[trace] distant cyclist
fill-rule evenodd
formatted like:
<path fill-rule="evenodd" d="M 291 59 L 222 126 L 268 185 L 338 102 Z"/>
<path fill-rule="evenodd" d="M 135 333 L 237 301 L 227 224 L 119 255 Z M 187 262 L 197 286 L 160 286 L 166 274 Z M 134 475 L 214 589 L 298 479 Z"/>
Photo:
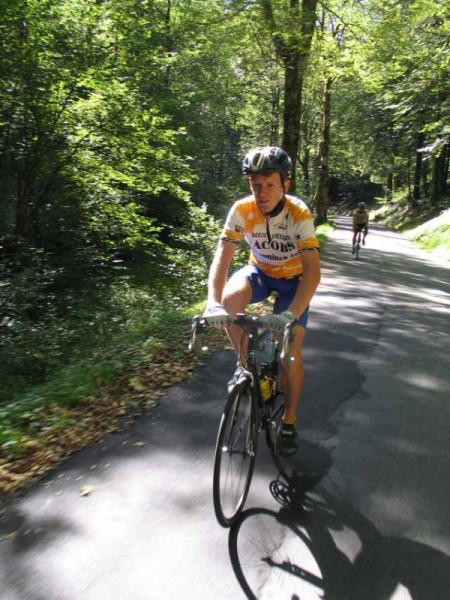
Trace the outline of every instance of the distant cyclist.
<path fill-rule="evenodd" d="M 369 217 L 369 213 L 364 206 L 366 206 L 364 202 L 360 202 L 357 207 L 353 212 L 353 232 L 352 249 L 352 253 L 355 253 L 355 249 L 356 239 L 359 232 L 363 230 L 363 237 L 362 244 L 365 245 L 365 239 L 368 233 Z"/>
<path fill-rule="evenodd" d="M 294 454 L 298 444 L 296 428 L 297 409 L 304 376 L 302 349 L 306 328 L 309 304 L 319 283 L 320 277 L 319 245 L 315 233 L 311 213 L 304 202 L 293 196 L 287 195 L 292 171 L 291 159 L 282 148 L 268 146 L 253 149 L 245 156 L 242 167 L 243 173 L 248 179 L 251 195 L 234 203 L 226 220 L 209 274 L 208 299 L 205 317 L 224 310 L 232 316 L 245 312 L 246 305 L 264 300 L 274 290 L 278 291 L 281 323 L 295 322 L 295 336 L 292 346 L 293 363 L 283 365 L 282 382 L 285 405 L 280 438 L 281 454 L 286 455 Z M 228 271 L 237 246 L 244 238 L 251 249 L 249 263 L 228 278 Z M 228 332 L 235 348 L 239 352 L 243 330 L 233 324 Z M 242 353 L 232 383 L 239 380 L 246 358 Z"/>

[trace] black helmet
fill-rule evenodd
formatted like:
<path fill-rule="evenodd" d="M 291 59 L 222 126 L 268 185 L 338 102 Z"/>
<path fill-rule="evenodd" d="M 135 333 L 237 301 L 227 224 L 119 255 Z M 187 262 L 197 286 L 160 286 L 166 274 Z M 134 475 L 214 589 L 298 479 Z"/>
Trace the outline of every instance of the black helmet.
<path fill-rule="evenodd" d="M 359 202 L 358 207 L 361 208 L 365 208 L 365 202 Z"/>
<path fill-rule="evenodd" d="M 252 149 L 246 155 L 243 162 L 242 169 L 244 175 L 248 175 L 260 173 L 279 172 L 283 177 L 290 178 L 292 171 L 292 164 L 290 158 L 282 148 L 266 146 Z"/>

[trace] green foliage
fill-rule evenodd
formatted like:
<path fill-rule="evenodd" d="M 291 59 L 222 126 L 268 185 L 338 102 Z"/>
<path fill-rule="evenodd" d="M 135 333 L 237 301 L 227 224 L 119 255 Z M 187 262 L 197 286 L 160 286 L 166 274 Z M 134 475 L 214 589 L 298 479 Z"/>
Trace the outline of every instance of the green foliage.
<path fill-rule="evenodd" d="M 333 229 L 333 225 L 330 223 L 326 223 L 328 224 L 323 224 L 318 226 L 316 229 L 316 236 L 319 242 L 319 246 L 321 249 L 324 245 L 329 235 Z"/>
<path fill-rule="evenodd" d="M 407 236 L 421 247 L 429 251 L 436 251 L 449 262 L 450 260 L 450 208 L 448 208 L 436 217 L 409 231 Z M 447 200 L 447 207 L 449 203 Z"/>
<path fill-rule="evenodd" d="M 421 247 L 432 250 L 439 248 L 445 249 L 450 253 L 450 224 L 443 224 L 431 230 L 430 229 L 425 231 L 419 232 L 413 235 L 412 239 L 418 243 Z"/>
<path fill-rule="evenodd" d="M 159 223 L 145 215 L 146 206 L 163 191 L 168 192 L 183 205 L 187 196 L 183 187 L 191 181 L 188 168 L 176 149 L 178 136 L 183 134 L 183 127 L 174 128 L 160 107 L 165 102 L 155 97 L 144 98 L 139 79 L 127 57 L 116 52 L 120 42 L 122 13 L 114 14 L 113 5 L 93 4 L 84 0 L 54 0 L 46 2 L 13 3 L 7 7 L 3 48 L 7 56 L 0 91 L 0 99 L 4 100 L 2 149 L 6 167 L 1 174 L 6 181 L 8 191 L 0 206 L 7 228 L 35 244 L 59 253 L 61 246 L 94 262 L 114 259 L 122 250 L 138 249 L 157 253 Z M 160 43 L 149 39 L 133 67 L 137 70 L 144 55 L 147 63 L 160 52 Z M 56 215 L 61 226 L 60 236 L 53 234 Z"/>
<path fill-rule="evenodd" d="M 208 271 L 214 255 L 222 225 L 212 216 L 208 214 L 206 206 L 198 207 L 191 205 L 189 222 L 183 232 L 173 232 L 172 245 L 167 254 L 170 261 L 167 269 L 178 283 L 179 292 L 183 297 L 198 298 L 206 297 Z"/>
<path fill-rule="evenodd" d="M 338 66 L 333 85 L 331 146 L 330 166 L 333 173 L 364 175 L 384 184 L 392 175 L 396 188 L 409 183 L 411 193 L 417 150 L 421 150 L 421 172 L 418 176 L 423 197 L 430 193 L 429 179 L 437 177 L 433 171 L 434 163 L 439 157 L 439 150 L 449 139 L 447 124 L 450 113 L 450 93 L 449 50 L 447 42 L 449 33 L 449 9 L 446 1 L 430 2 L 415 1 L 388 2 L 374 0 L 366 3 L 347 3 L 337 2 L 327 6 L 333 17 L 339 19 L 343 42 L 342 48 L 345 58 Z M 440 166 L 442 170 L 436 194 L 445 194 L 445 179 L 448 175 L 448 168 Z"/>
<path fill-rule="evenodd" d="M 162 302 L 166 309 L 178 308 L 206 295 L 206 279 L 221 227 L 205 210 L 190 203 L 187 223 L 174 231 L 162 262 L 149 261 L 148 254 L 143 254 L 130 271 L 123 265 L 116 275 L 97 279 L 95 286 L 57 292 L 55 286 L 61 277 L 61 271 L 52 270 L 46 262 L 46 255 L 30 249 L 30 259 L 27 267 L 22 266 L 18 273 L 13 273 L 14 261 L 4 263 L 9 269 L 1 289 L 1 309 L 4 316 L 0 336 L 0 403 L 30 386 L 44 383 L 68 364 L 77 363 L 90 356 L 93 364 L 100 363 L 92 354 L 116 343 L 122 333 L 140 335 L 140 331 L 149 316 L 153 316 Z M 86 377 L 81 387 L 88 395 L 90 387 L 103 377 L 97 371 L 84 368 Z M 66 388 L 72 390 L 77 398 L 81 395 L 74 383 Z M 80 377 L 76 369 L 73 380 Z M 165 276 L 160 275 L 163 267 Z"/>

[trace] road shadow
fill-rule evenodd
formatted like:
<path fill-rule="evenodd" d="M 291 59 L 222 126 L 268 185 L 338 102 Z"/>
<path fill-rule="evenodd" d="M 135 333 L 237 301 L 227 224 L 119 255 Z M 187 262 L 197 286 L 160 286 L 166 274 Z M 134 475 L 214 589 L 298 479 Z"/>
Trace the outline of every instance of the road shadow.
<path fill-rule="evenodd" d="M 450 557 L 428 546 L 405 538 L 383 536 L 373 524 L 350 506 L 321 487 L 314 487 L 317 482 L 297 474 L 287 479 L 281 474 L 270 485 L 270 491 L 280 505 L 279 511 L 257 508 L 244 511 L 239 521 L 230 529 L 228 542 L 230 559 L 235 574 L 245 596 L 251 600 L 270 598 L 297 600 L 303 599 L 350 600 L 388 600 L 394 596 L 403 600 L 447 600 L 450 587 Z M 349 538 L 356 540 L 357 554 L 350 558 L 340 549 Z"/>

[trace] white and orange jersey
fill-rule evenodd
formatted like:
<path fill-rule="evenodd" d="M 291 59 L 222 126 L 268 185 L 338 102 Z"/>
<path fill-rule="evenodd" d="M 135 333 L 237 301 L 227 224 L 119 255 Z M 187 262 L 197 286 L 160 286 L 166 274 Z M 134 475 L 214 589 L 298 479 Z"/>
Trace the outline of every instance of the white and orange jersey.
<path fill-rule="evenodd" d="M 303 270 L 300 254 L 305 251 L 320 247 L 315 234 L 312 216 L 310 211 L 304 202 L 295 197 L 288 195 L 283 208 L 279 213 L 272 217 L 261 214 L 252 195 L 234 203 L 227 217 L 222 233 L 221 238 L 238 244 L 244 237 L 251 249 L 249 262 L 257 266 L 268 275 L 277 278 L 290 278 L 300 275 Z"/>

